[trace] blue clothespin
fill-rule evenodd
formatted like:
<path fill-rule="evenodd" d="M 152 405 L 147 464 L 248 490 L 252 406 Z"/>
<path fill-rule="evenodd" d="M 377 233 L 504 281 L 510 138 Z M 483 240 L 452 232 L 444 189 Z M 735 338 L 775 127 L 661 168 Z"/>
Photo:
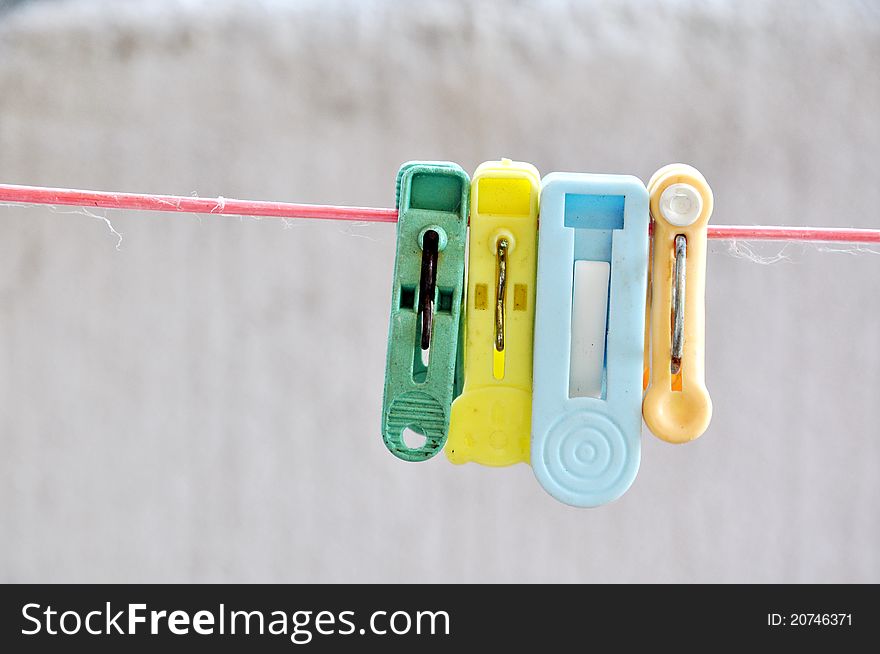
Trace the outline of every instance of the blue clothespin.
<path fill-rule="evenodd" d="M 554 173 L 543 178 L 539 238 L 534 358 L 531 463 L 539 482 L 553 497 L 573 506 L 593 507 L 615 500 L 627 490 L 637 474 L 640 458 L 641 408 L 648 251 L 648 195 L 644 184 L 633 176 Z"/>

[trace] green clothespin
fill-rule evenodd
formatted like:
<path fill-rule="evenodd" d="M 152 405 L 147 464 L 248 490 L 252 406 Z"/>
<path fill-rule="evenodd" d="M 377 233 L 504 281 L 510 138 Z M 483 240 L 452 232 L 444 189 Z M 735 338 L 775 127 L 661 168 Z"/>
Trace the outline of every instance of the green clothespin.
<path fill-rule="evenodd" d="M 463 289 L 470 181 L 466 172 L 457 164 L 445 162 L 409 162 L 400 167 L 397 178 L 397 207 L 399 212 L 383 407 L 382 433 L 386 446 L 395 456 L 408 461 L 424 461 L 438 454 L 446 442 L 451 403 L 460 391 L 461 302 Z M 423 435 L 426 442 L 419 448 L 408 448 L 402 437 L 406 428 Z"/>

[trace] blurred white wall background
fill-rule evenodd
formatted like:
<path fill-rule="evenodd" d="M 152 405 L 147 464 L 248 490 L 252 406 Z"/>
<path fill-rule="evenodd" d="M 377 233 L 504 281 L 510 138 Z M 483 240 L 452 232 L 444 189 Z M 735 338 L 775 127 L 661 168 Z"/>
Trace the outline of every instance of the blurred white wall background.
<path fill-rule="evenodd" d="M 124 238 L 121 246 L 100 219 L 39 208 L 0 208 L 0 581 L 880 581 L 880 257 L 786 248 L 793 261 L 760 266 L 712 246 L 708 298 L 708 381 L 717 409 L 712 429 L 695 444 L 673 448 L 645 434 L 641 473 L 625 498 L 597 511 L 571 510 L 545 495 L 525 465 L 503 470 L 452 466 L 442 456 L 421 465 L 401 463 L 385 451 L 379 432 L 394 227 L 104 212 Z M 684 160 L 702 169 L 716 192 L 715 222 L 880 227 L 880 75 L 880 12 L 876 3 L 559 1 L 547 2 L 252 1 L 25 2 L 0 15 L 0 180 L 9 183 L 388 206 L 398 163 L 412 158 L 456 160 L 470 170 L 483 160 L 507 155 L 552 170 L 633 173 L 645 179 L 662 164 Z"/>

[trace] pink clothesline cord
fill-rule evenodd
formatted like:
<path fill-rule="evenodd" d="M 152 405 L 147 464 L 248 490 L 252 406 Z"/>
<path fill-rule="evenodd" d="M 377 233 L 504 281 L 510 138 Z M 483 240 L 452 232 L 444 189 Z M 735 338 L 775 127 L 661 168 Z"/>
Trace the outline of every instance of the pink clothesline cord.
<path fill-rule="evenodd" d="M 280 202 L 180 196 L 105 192 L 0 184 L 0 202 L 32 204 L 78 206 L 91 208 L 200 213 L 235 216 L 272 217 L 299 219 L 313 219 L 392 223 L 397 221 L 396 209 L 303 204 Z M 880 229 L 824 228 L 800 228 L 773 226 L 743 226 L 709 225 L 707 238 L 719 240 L 750 240 L 857 243 L 880 244 Z"/>
<path fill-rule="evenodd" d="M 32 204 L 78 206 L 92 208 L 201 213 L 220 215 L 381 222 L 397 222 L 397 210 L 391 209 L 303 204 L 280 202 L 227 199 L 222 197 L 215 198 L 106 192 L 0 184 L 0 202 Z"/>
<path fill-rule="evenodd" d="M 746 226 L 708 225 L 708 238 L 718 240 L 747 240 L 821 242 L 880 244 L 880 229 L 832 228 L 801 228 L 774 226 Z"/>

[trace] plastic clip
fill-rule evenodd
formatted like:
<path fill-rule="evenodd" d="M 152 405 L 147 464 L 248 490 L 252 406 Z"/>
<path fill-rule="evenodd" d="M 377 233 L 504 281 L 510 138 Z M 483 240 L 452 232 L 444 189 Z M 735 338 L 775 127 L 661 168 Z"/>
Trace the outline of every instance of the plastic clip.
<path fill-rule="evenodd" d="M 457 164 L 444 162 L 408 162 L 399 169 L 397 180 L 397 204 L 399 213 L 383 405 L 382 435 L 386 445 L 395 456 L 408 461 L 423 461 L 437 454 L 446 442 L 451 403 L 459 388 L 457 373 L 460 361 L 460 321 L 470 184 L 468 174 Z M 403 432 L 408 429 L 424 436 L 426 441 L 419 447 L 410 447 L 403 441 Z"/>
<path fill-rule="evenodd" d="M 650 368 L 646 371 L 647 391 L 644 398 L 643 413 L 646 424 L 654 435 L 667 442 L 680 443 L 691 441 L 704 433 L 711 420 L 712 404 L 705 382 L 704 368 L 705 354 L 705 285 L 707 226 L 713 207 L 713 194 L 704 177 L 693 167 L 683 164 L 671 164 L 658 170 L 649 181 L 650 210 L 653 221 L 653 260 L 650 285 Z"/>
<path fill-rule="evenodd" d="M 531 463 L 539 482 L 552 496 L 572 506 L 593 507 L 612 501 L 624 493 L 634 481 L 640 462 L 641 402 L 648 247 L 648 196 L 644 183 L 632 176 L 554 173 L 543 179 L 539 240 L 537 306 L 535 328 Z"/>
<path fill-rule="evenodd" d="M 453 402 L 447 456 L 452 463 L 476 462 L 484 465 L 503 466 L 528 461 L 531 423 L 533 343 L 537 254 L 537 232 L 540 179 L 537 169 L 530 164 L 505 160 L 485 162 L 476 169 L 471 187 L 471 208 L 468 263 L 467 299 L 465 318 L 464 386 L 462 394 Z"/>

